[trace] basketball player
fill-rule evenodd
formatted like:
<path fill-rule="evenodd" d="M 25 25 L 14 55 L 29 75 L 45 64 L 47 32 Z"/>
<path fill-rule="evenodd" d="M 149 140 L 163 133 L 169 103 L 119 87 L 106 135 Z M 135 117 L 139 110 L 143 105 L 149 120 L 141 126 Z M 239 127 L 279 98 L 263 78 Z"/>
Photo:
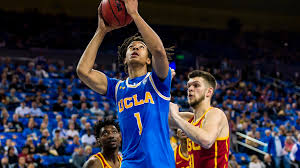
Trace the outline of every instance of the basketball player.
<path fill-rule="evenodd" d="M 217 108 L 211 107 L 211 99 L 217 84 L 215 78 L 209 73 L 204 71 L 194 70 L 188 76 L 189 80 L 187 84 L 188 92 L 188 103 L 194 109 L 194 114 L 188 113 L 180 113 L 177 105 L 170 103 L 170 124 L 174 126 L 178 127 L 184 131 L 188 138 L 188 152 L 190 160 L 190 168 L 197 168 L 201 167 L 210 168 L 224 168 L 228 167 L 229 143 L 229 128 L 227 119 L 223 111 Z"/>
<path fill-rule="evenodd" d="M 103 122 L 99 121 L 95 124 L 94 129 L 95 136 L 98 144 L 102 149 L 102 150 L 101 154 L 100 152 L 90 157 L 86 162 L 83 167 L 86 168 L 118 168 L 120 167 L 122 158 L 118 154 L 119 149 L 121 142 L 120 128 L 119 128 L 118 124 L 111 120 L 106 120 Z"/>
<path fill-rule="evenodd" d="M 177 136 L 179 139 L 180 144 L 176 147 L 174 152 L 176 168 L 189 168 L 189 161 L 187 147 L 187 137 L 181 129 L 177 129 Z"/>
<path fill-rule="evenodd" d="M 167 54 L 161 41 L 158 36 L 141 17 L 138 12 L 138 0 L 124 0 L 128 14 L 132 17 L 141 35 L 128 38 L 124 42 L 119 48 L 119 59 L 120 63 L 124 64 L 125 70 L 129 77 L 124 81 L 119 80 L 107 77 L 104 73 L 92 69 L 98 49 L 106 33 L 116 28 L 105 25 L 100 14 L 99 17 L 98 29 L 82 56 L 77 67 L 77 72 L 80 79 L 91 88 L 97 92 L 115 101 L 118 108 L 118 115 L 122 137 L 122 152 L 123 158 L 121 168 L 149 167 L 154 168 L 158 167 L 171 168 L 175 168 L 174 154 L 170 144 L 168 119 L 171 83 L 171 72 L 168 61 Z"/>

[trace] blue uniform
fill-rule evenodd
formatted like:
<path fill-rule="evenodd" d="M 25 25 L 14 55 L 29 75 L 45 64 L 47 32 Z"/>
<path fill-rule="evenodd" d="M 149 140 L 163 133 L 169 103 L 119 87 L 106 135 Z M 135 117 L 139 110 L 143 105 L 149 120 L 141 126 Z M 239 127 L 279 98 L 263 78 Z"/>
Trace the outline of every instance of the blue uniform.
<path fill-rule="evenodd" d="M 170 143 L 168 120 L 171 80 L 171 70 L 169 69 L 167 78 L 163 81 L 159 80 L 155 72 L 148 72 L 146 75 L 132 79 L 127 78 L 125 81 L 121 81 L 107 77 L 108 82 L 107 93 L 107 97 L 115 100 L 118 108 L 118 114 L 120 127 L 122 135 L 122 150 L 123 158 L 121 168 L 133 168 L 137 167 L 142 168 L 175 168 L 175 162 L 172 149 Z"/>

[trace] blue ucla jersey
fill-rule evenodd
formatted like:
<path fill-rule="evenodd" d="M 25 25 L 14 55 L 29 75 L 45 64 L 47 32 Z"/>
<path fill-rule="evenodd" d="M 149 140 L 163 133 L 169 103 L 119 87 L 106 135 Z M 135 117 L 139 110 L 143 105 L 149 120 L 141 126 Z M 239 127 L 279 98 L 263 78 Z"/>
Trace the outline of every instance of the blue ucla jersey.
<path fill-rule="evenodd" d="M 175 163 L 173 151 L 170 144 L 168 120 L 171 80 L 171 70 L 169 69 L 167 78 L 163 81 L 160 80 L 154 72 L 149 72 L 144 76 L 139 77 L 132 79 L 127 78 L 125 81 L 121 81 L 107 77 L 108 82 L 107 93 L 107 97 L 115 99 L 118 109 L 118 115 L 120 127 L 122 135 L 122 150 L 123 158 L 121 168 L 151 168 L 175 168 Z"/>

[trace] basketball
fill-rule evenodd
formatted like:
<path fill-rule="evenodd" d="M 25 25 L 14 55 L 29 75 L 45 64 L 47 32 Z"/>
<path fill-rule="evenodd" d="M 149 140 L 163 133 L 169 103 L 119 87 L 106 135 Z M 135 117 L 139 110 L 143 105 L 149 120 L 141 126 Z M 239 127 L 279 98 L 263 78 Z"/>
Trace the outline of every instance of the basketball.
<path fill-rule="evenodd" d="M 127 12 L 126 9 L 124 2 L 120 0 L 102 0 L 101 5 L 100 11 L 104 20 L 108 25 L 113 26 L 125 26 L 131 23 L 133 19 L 131 17 Z"/>

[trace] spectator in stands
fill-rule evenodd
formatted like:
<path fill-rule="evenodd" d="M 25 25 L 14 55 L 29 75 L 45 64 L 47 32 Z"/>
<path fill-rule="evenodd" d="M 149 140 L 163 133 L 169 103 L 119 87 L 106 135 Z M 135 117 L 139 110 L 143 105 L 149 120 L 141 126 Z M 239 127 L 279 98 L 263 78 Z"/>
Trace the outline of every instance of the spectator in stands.
<path fill-rule="evenodd" d="M 16 89 L 12 88 L 11 90 L 10 88 L 10 93 L 8 97 L 9 101 L 9 104 L 14 106 L 20 102 L 19 98 L 15 95 L 16 91 Z"/>
<path fill-rule="evenodd" d="M 2 145 L 2 143 L 0 143 L 0 155 L 4 155 L 5 153 L 5 149 Z"/>
<path fill-rule="evenodd" d="M 23 156 L 19 156 L 18 161 L 16 164 L 11 167 L 14 168 L 27 168 L 26 164 L 25 160 L 26 161 L 25 157 Z"/>
<path fill-rule="evenodd" d="M 38 136 L 40 136 L 42 134 L 43 130 L 48 129 L 48 125 L 46 123 L 42 122 L 40 126 L 39 133 L 38 131 Z"/>
<path fill-rule="evenodd" d="M 58 114 L 54 117 L 56 118 L 55 122 L 52 122 L 52 128 L 53 128 L 57 127 L 59 122 L 64 120 L 62 120 L 62 115 Z"/>
<path fill-rule="evenodd" d="M 105 114 L 104 112 L 105 111 L 102 111 L 99 107 L 99 106 L 98 102 L 95 101 L 91 104 L 93 104 L 92 108 L 90 110 L 93 114 L 97 116 L 101 116 L 103 119 Z"/>
<path fill-rule="evenodd" d="M 43 117 L 44 114 L 39 107 L 38 107 L 36 102 L 34 100 L 32 103 L 32 106 L 29 112 L 29 115 L 32 117 Z"/>
<path fill-rule="evenodd" d="M 14 151 L 17 156 L 18 154 L 18 153 L 17 149 L 13 143 L 11 139 L 6 139 L 5 145 L 4 150 L 5 148 L 5 153 L 8 153 L 9 148 L 12 147 L 14 148 Z"/>
<path fill-rule="evenodd" d="M 88 121 L 87 123 L 86 121 L 84 129 L 83 128 L 80 132 L 80 136 L 82 136 L 87 133 L 87 130 L 92 129 L 91 125 Z"/>
<path fill-rule="evenodd" d="M 15 148 L 11 146 L 11 147 L 8 148 L 8 153 L 7 154 L 9 162 L 10 165 L 14 164 L 18 162 L 18 157 L 15 153 Z"/>
<path fill-rule="evenodd" d="M 26 137 L 30 136 L 35 138 L 36 140 L 37 134 L 37 129 L 35 128 L 35 124 L 34 120 L 29 120 L 28 122 L 27 129 L 26 127 L 22 134 L 24 136 L 22 137 Z"/>
<path fill-rule="evenodd" d="M 64 102 L 63 104 L 63 97 L 62 96 L 58 96 L 57 101 L 53 104 L 52 111 L 59 112 L 63 112 L 66 106 Z"/>
<path fill-rule="evenodd" d="M 30 108 L 26 106 L 25 100 L 24 102 L 23 100 L 20 104 L 20 106 L 16 108 L 15 113 L 16 114 L 17 114 L 21 117 L 23 118 L 24 117 L 27 115 L 29 115 L 30 111 Z"/>
<path fill-rule="evenodd" d="M 18 76 L 14 76 L 12 79 L 12 80 L 9 86 L 9 89 L 13 89 L 12 88 L 16 89 L 16 91 L 21 92 L 22 90 L 22 85 L 19 81 Z"/>
<path fill-rule="evenodd" d="M 110 109 L 110 107 L 109 103 L 105 102 L 103 102 L 104 110 L 103 110 L 105 114 L 105 118 L 111 120 L 114 118 L 114 111 Z"/>
<path fill-rule="evenodd" d="M 0 88 L 0 103 L 5 104 L 3 105 L 8 105 L 9 103 L 9 98 L 10 97 L 6 96 L 5 91 L 3 88 Z"/>
<path fill-rule="evenodd" d="M 283 152 L 284 155 L 289 155 L 291 151 L 293 146 L 294 146 L 294 143 L 292 137 L 288 136 L 287 136 L 285 140 L 285 142 Z"/>
<path fill-rule="evenodd" d="M 274 135 L 269 142 L 268 147 L 268 153 L 270 153 L 275 162 L 275 166 L 276 168 L 280 168 L 280 165 L 284 158 L 283 155 L 283 150 L 284 146 L 285 138 L 284 136 L 280 135 L 278 130 L 274 130 Z"/>
<path fill-rule="evenodd" d="M 36 151 L 36 147 L 33 141 L 34 139 L 31 137 L 27 137 L 27 139 L 25 143 L 25 145 L 29 147 L 29 153 L 35 153 Z"/>
<path fill-rule="evenodd" d="M 53 142 L 57 140 L 58 140 L 62 143 L 65 144 L 66 143 L 65 139 L 61 136 L 60 131 L 58 128 L 56 131 L 55 129 L 55 133 L 53 138 Z"/>
<path fill-rule="evenodd" d="M 49 144 L 47 140 L 47 137 L 43 136 L 42 136 L 40 140 L 40 142 L 37 147 L 36 152 L 41 155 L 44 155 L 45 156 L 49 154 Z"/>
<path fill-rule="evenodd" d="M 257 156 L 256 155 L 252 155 L 251 158 L 251 162 L 249 164 L 249 168 L 265 168 L 265 166 L 263 162 L 259 160 Z"/>
<path fill-rule="evenodd" d="M 75 89 L 74 91 L 72 85 L 68 85 L 66 91 L 65 90 L 66 95 L 71 96 L 73 100 L 79 100 L 80 99 L 79 95 L 75 92 Z"/>
<path fill-rule="evenodd" d="M 272 159 L 271 155 L 267 154 L 264 156 L 264 163 L 266 167 L 267 168 L 274 168 L 275 166 L 273 161 L 272 160 Z"/>
<path fill-rule="evenodd" d="M 232 153 L 229 157 L 229 162 L 228 163 L 229 167 L 234 168 L 240 168 L 240 166 L 237 162 L 235 157 Z"/>
<path fill-rule="evenodd" d="M 51 141 L 50 138 L 50 134 L 48 129 L 44 129 L 41 136 L 42 136 L 46 137 L 48 142 Z"/>
<path fill-rule="evenodd" d="M 95 136 L 92 134 L 92 130 L 90 129 L 88 129 L 86 134 L 83 135 L 81 139 L 81 142 L 85 145 L 92 145 L 93 146 L 96 142 Z"/>
<path fill-rule="evenodd" d="M 63 121 L 59 121 L 57 126 L 58 127 L 54 129 L 52 133 L 53 136 L 55 136 L 56 130 L 59 130 L 60 136 L 61 137 L 65 139 L 66 137 L 67 139 L 67 132 L 64 128 L 63 125 Z"/>
<path fill-rule="evenodd" d="M 70 101 L 69 100 L 66 104 L 66 106 L 64 110 L 63 116 L 67 118 L 70 118 L 72 114 L 78 114 L 78 112 L 76 108 L 74 106 L 73 108 L 73 103 Z"/>
<path fill-rule="evenodd" d="M 37 103 L 38 107 L 43 108 L 45 108 L 42 106 L 49 105 L 49 102 L 47 101 L 46 100 L 47 97 L 46 96 L 42 96 L 42 92 L 38 91 L 36 93 L 35 99 L 34 99 Z"/>
<path fill-rule="evenodd" d="M 23 86 L 23 88 L 24 92 L 33 93 L 35 92 L 35 88 L 33 84 L 32 83 L 30 77 L 31 79 L 31 75 L 30 74 L 26 74 L 25 83 Z"/>
<path fill-rule="evenodd" d="M 56 67 L 52 64 L 50 65 L 49 65 L 48 69 L 49 73 L 48 73 L 50 78 L 58 78 L 59 77 L 59 73 L 57 73 L 57 71 Z"/>
<path fill-rule="evenodd" d="M 298 139 L 297 141 L 293 146 L 289 156 L 292 162 L 297 163 L 299 166 L 300 164 L 300 134 L 298 134 L 297 139 Z"/>
<path fill-rule="evenodd" d="M 1 159 L 1 163 L 0 168 L 10 168 L 9 161 L 7 156 L 5 156 Z"/>
<path fill-rule="evenodd" d="M 32 76 L 36 75 L 35 74 L 35 63 L 33 62 L 29 62 L 27 68 L 26 74 L 28 74 Z"/>
<path fill-rule="evenodd" d="M 1 109 L 0 124 L 0 129 L 2 125 L 3 128 L 1 128 L 5 131 L 3 132 L 9 132 L 9 123 L 8 118 L 9 120 L 9 114 L 6 108 L 4 107 L 0 107 Z"/>
<path fill-rule="evenodd" d="M 19 159 L 20 157 L 24 157 L 26 161 L 26 163 L 32 163 L 34 159 L 32 158 L 34 157 L 31 157 L 30 153 L 29 155 L 29 146 L 25 146 L 22 148 L 22 152 L 18 155 Z"/>
<path fill-rule="evenodd" d="M 76 104 L 76 106 L 79 110 L 81 108 L 83 103 L 86 103 L 87 108 L 91 108 L 91 107 L 90 103 L 88 103 L 85 95 L 81 95 L 80 98 L 80 100 L 78 104 Z"/>
<path fill-rule="evenodd" d="M 66 153 L 71 154 L 75 151 L 73 150 L 81 146 L 81 143 L 78 135 L 76 135 L 73 137 L 73 141 L 68 143 L 68 145 L 66 149 Z"/>
<path fill-rule="evenodd" d="M 49 118 L 48 114 L 44 114 L 42 123 L 45 123 L 47 126 L 47 128 L 52 126 L 49 125 Z"/>
<path fill-rule="evenodd" d="M 74 124 L 76 130 L 79 131 L 80 131 L 81 127 L 80 129 L 80 126 L 77 121 L 77 116 L 79 115 L 75 114 L 73 114 L 72 113 L 71 120 Z"/>
<path fill-rule="evenodd" d="M 87 122 L 87 118 L 85 117 L 81 117 L 80 120 L 80 129 L 85 129 L 85 126 Z"/>
<path fill-rule="evenodd" d="M 87 104 L 85 103 L 81 103 L 81 107 L 79 111 L 79 116 L 84 116 L 89 117 L 91 115 L 91 111 L 87 108 Z"/>
<path fill-rule="evenodd" d="M 19 115 L 18 114 L 14 114 L 13 117 L 12 125 L 12 129 L 9 131 L 14 132 L 22 132 L 24 128 L 23 124 L 21 124 L 23 123 L 19 121 Z"/>
<path fill-rule="evenodd" d="M 42 65 L 37 65 L 36 68 L 35 72 L 35 76 L 39 78 L 48 78 L 49 76 L 49 75 L 43 68 L 42 70 Z"/>
<path fill-rule="evenodd" d="M 249 139 L 246 139 L 246 144 L 247 144 L 253 147 L 257 148 L 258 146 L 259 145 L 255 142 Z M 248 136 L 255 139 L 255 138 L 252 131 L 251 131 L 247 133 L 247 137 Z"/>
<path fill-rule="evenodd" d="M 92 147 L 90 145 L 86 145 L 85 148 L 85 153 L 88 154 L 86 155 L 90 157 L 92 154 Z"/>
<path fill-rule="evenodd" d="M 262 143 L 263 142 L 267 144 L 269 144 L 270 140 L 272 139 L 271 130 L 267 129 L 265 131 L 265 135 L 262 139 Z M 267 152 L 267 149 L 264 149 L 265 152 Z"/>
<path fill-rule="evenodd" d="M 88 157 L 88 156 L 85 152 L 83 147 L 81 145 L 76 153 L 75 151 L 72 155 L 73 164 L 75 167 L 76 168 L 82 168 L 83 164 L 84 164 Z"/>
<path fill-rule="evenodd" d="M 65 153 L 65 148 L 63 144 L 59 139 L 55 139 L 54 141 L 54 145 L 51 146 L 50 150 L 50 154 L 54 155 L 55 156 L 63 156 Z"/>
<path fill-rule="evenodd" d="M 8 89 L 9 87 L 9 85 L 6 78 L 2 78 L 1 82 L 0 83 L 0 89 Z"/>
<path fill-rule="evenodd" d="M 79 136 L 79 132 L 76 130 L 75 129 L 74 123 L 71 121 L 69 121 L 69 128 L 66 133 L 68 139 L 73 139 L 75 135 L 76 137 L 76 135 Z"/>

